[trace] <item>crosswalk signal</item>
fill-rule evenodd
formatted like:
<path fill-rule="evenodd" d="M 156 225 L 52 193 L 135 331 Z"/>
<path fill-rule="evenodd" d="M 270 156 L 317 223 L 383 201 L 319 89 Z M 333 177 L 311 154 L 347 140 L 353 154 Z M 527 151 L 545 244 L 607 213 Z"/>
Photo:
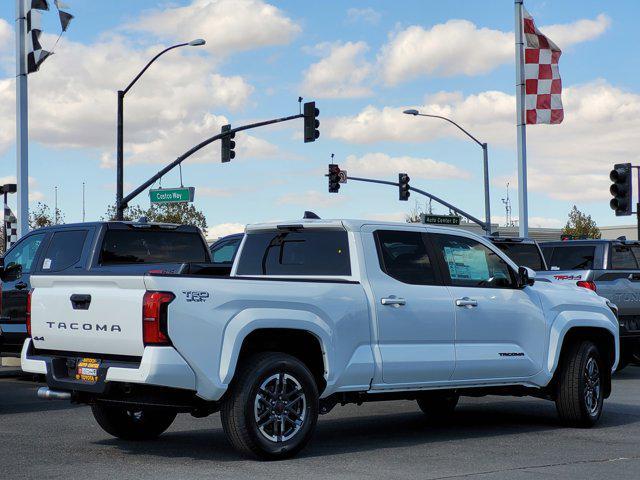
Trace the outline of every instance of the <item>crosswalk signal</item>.
<path fill-rule="evenodd" d="M 340 188 L 340 174 L 341 170 L 337 164 L 329 164 L 328 175 L 329 193 L 338 193 Z"/>
<path fill-rule="evenodd" d="M 410 187 L 409 183 L 411 178 L 405 173 L 399 173 L 399 200 L 404 201 L 408 201 L 410 194 Z"/>
<path fill-rule="evenodd" d="M 610 179 L 613 183 L 610 187 L 610 192 L 613 197 L 610 201 L 610 206 L 615 212 L 616 216 L 620 216 L 631 215 L 632 211 L 632 168 L 630 163 L 615 164 L 613 169 L 610 173 Z"/>
<path fill-rule="evenodd" d="M 317 117 L 318 117 L 320 112 L 315 106 L 315 102 L 308 102 L 304 104 L 303 112 L 304 114 L 304 143 L 314 142 L 320 136 L 319 127 L 320 123 Z"/>
<path fill-rule="evenodd" d="M 236 145 L 235 141 L 233 140 L 235 137 L 235 132 L 229 134 L 222 137 L 221 142 L 221 161 L 224 163 L 229 162 L 235 158 L 235 153 L 234 149 Z M 231 129 L 231 125 L 225 125 L 220 129 L 223 134 Z"/>

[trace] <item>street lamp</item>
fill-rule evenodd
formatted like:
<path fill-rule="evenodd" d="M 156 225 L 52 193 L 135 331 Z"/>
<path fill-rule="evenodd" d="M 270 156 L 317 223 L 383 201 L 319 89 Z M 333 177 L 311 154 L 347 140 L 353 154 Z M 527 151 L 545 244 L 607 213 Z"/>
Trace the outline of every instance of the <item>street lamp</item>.
<path fill-rule="evenodd" d="M 444 120 L 454 125 L 463 132 L 482 148 L 483 152 L 484 170 L 484 185 L 485 207 L 485 220 L 487 233 L 491 234 L 490 197 L 488 163 L 488 147 L 487 143 L 481 142 L 462 127 L 451 119 L 442 116 L 429 114 L 424 114 L 415 109 L 409 109 L 402 112 L 408 115 L 436 118 Z"/>
<path fill-rule="evenodd" d="M 122 204 L 123 194 L 123 101 L 126 94 L 151 65 L 156 60 L 165 53 L 176 48 L 187 46 L 201 46 L 206 44 L 205 39 L 195 39 L 191 41 L 174 45 L 165 49 L 152 58 L 145 66 L 135 77 L 124 90 L 117 91 L 117 180 L 116 203 L 116 220 L 123 220 L 123 213 L 124 209 Z"/>

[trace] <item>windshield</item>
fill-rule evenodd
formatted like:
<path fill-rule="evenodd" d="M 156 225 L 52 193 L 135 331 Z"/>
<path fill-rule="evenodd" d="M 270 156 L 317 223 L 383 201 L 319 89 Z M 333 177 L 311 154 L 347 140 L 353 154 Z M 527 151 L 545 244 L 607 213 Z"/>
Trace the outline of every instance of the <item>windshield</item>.
<path fill-rule="evenodd" d="M 524 266 L 532 269 L 535 271 L 540 271 L 545 269 L 544 261 L 538 248 L 537 245 L 529 243 L 509 243 L 497 242 L 496 246 L 502 251 L 518 266 Z"/>

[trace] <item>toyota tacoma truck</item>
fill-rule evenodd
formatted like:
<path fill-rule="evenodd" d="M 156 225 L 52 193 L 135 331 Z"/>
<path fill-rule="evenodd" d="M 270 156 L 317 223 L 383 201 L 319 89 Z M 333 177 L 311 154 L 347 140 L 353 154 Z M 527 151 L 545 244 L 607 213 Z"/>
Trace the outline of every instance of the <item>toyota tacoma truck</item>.
<path fill-rule="evenodd" d="M 588 428 L 598 421 L 611 390 L 611 374 L 618 361 L 619 339 L 615 305 L 587 289 L 535 281 L 535 271 L 517 265 L 487 239 L 462 230 L 422 225 L 350 220 L 306 220 L 248 226 L 229 274 L 207 263 L 185 263 L 177 273 L 151 272 L 141 275 L 112 274 L 72 276 L 34 275 L 29 307 L 30 336 L 23 345 L 21 360 L 24 371 L 46 375 L 47 385 L 37 392 L 40 398 L 63 399 L 90 405 L 96 421 L 107 433 L 122 439 L 142 440 L 158 437 L 182 411 L 200 418 L 219 411 L 228 440 L 243 454 L 272 459 L 294 455 L 309 441 L 319 416 L 339 404 L 399 399 L 415 399 L 420 410 L 438 420 L 452 414 L 460 396 L 505 395 L 530 395 L 555 402 L 561 423 Z"/>
<path fill-rule="evenodd" d="M 544 242 L 541 246 L 550 270 L 545 272 L 538 272 L 538 278 L 548 280 L 554 283 L 570 284 L 593 290 L 599 295 L 608 299 L 618 307 L 621 350 L 619 369 L 630 363 L 640 364 L 640 242 L 627 240 L 622 237 L 614 240 L 579 240 Z"/>

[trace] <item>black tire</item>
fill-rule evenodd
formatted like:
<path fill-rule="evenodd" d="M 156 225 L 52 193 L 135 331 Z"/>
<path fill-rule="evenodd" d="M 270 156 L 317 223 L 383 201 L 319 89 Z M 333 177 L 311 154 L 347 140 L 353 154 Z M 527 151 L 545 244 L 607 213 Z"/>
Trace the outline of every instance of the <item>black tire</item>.
<path fill-rule="evenodd" d="M 266 352 L 257 354 L 243 362 L 222 403 L 221 414 L 222 425 L 231 444 L 242 454 L 263 459 L 279 459 L 291 457 L 301 450 L 309 441 L 314 431 L 318 415 L 318 390 L 314 377 L 306 366 L 297 358 L 283 353 Z M 263 426 L 258 425 L 262 417 Z M 298 420 L 299 424 L 294 424 L 293 420 Z"/>
<path fill-rule="evenodd" d="M 426 394 L 417 400 L 418 406 L 431 422 L 441 421 L 450 417 L 453 413 L 459 401 L 459 395 L 450 393 L 445 393 L 434 392 Z"/>
<path fill-rule="evenodd" d="M 556 404 L 557 411 L 562 422 L 568 426 L 577 427 L 591 427 L 596 424 L 602 413 L 604 396 L 604 376 L 605 368 L 608 368 L 602 360 L 598 349 L 595 344 L 586 340 L 576 342 L 569 346 L 567 353 L 563 358 L 558 378 Z"/>
<path fill-rule="evenodd" d="M 108 433 L 118 438 L 125 440 L 148 440 L 155 439 L 168 429 L 176 417 L 177 413 L 171 410 L 159 409 L 138 408 L 115 406 L 99 404 L 93 404 L 92 411 L 95 419 L 102 429 Z"/>

